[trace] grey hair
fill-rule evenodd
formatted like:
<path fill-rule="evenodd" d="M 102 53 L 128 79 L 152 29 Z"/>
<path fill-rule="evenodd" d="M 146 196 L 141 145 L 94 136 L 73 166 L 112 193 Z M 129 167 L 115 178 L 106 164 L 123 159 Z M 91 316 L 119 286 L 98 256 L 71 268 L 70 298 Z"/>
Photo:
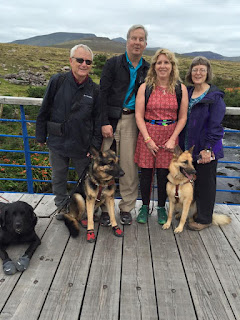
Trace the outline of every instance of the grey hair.
<path fill-rule="evenodd" d="M 211 82 L 212 78 L 213 78 L 213 74 L 212 69 L 210 62 L 206 57 L 202 56 L 198 56 L 193 59 L 188 71 L 185 78 L 188 83 L 193 84 L 192 77 L 192 69 L 196 66 L 201 65 L 205 65 L 207 68 L 207 73 L 206 82 Z"/>
<path fill-rule="evenodd" d="M 70 51 L 70 58 L 72 58 L 74 56 L 75 52 L 78 48 L 81 48 L 86 51 L 90 53 L 92 58 L 92 61 L 94 56 L 94 55 L 91 49 L 86 45 L 82 44 L 77 44 L 79 45 L 75 45 Z"/>
<path fill-rule="evenodd" d="M 145 41 L 147 41 L 148 33 L 144 26 L 140 24 L 135 24 L 137 25 L 132 25 L 134 26 L 130 27 L 127 33 L 127 41 L 130 37 L 130 34 L 131 32 L 136 30 L 137 29 L 142 29 L 144 31 L 145 35 Z"/>

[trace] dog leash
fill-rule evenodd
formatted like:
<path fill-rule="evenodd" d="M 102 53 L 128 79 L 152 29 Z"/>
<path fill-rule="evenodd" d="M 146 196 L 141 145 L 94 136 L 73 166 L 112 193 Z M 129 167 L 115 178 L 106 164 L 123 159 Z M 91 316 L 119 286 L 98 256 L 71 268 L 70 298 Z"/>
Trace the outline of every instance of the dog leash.
<path fill-rule="evenodd" d="M 4 197 L 0 195 L 0 198 L 7 202 L 7 203 L 11 202 L 5 198 Z"/>
<path fill-rule="evenodd" d="M 58 207 L 52 214 L 56 215 L 58 213 L 56 212 L 60 212 L 63 208 L 66 208 L 67 213 L 69 210 L 69 205 L 72 197 L 75 192 L 82 181 L 82 180 L 85 176 L 91 162 L 91 159 L 89 159 L 89 161 L 85 168 L 84 169 L 80 177 L 77 182 L 76 186 L 72 189 L 70 193 L 61 206 Z"/>
<path fill-rule="evenodd" d="M 152 179 L 150 190 L 149 199 L 149 206 L 150 204 L 151 193 L 152 195 L 152 207 L 153 208 L 149 209 L 149 215 L 151 215 L 153 211 L 154 207 L 155 195 L 154 178 L 155 177 L 156 161 L 156 156 L 154 162 L 153 166 Z M 165 147 L 160 145 L 158 145 L 159 148 L 164 149 L 165 149 Z M 172 151 L 168 150 L 170 151 L 168 152 L 174 152 Z"/>

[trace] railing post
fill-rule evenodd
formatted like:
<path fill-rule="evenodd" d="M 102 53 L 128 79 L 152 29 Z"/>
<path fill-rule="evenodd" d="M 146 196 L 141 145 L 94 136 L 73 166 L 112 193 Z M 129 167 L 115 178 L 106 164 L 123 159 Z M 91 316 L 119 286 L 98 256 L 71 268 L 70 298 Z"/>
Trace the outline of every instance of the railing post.
<path fill-rule="evenodd" d="M 26 168 L 27 183 L 28 189 L 28 193 L 34 194 L 33 184 L 33 181 L 31 165 L 30 149 L 29 144 L 28 134 L 24 108 L 23 105 L 20 105 L 21 117 L 22 131 L 23 137 L 24 149 Z"/>

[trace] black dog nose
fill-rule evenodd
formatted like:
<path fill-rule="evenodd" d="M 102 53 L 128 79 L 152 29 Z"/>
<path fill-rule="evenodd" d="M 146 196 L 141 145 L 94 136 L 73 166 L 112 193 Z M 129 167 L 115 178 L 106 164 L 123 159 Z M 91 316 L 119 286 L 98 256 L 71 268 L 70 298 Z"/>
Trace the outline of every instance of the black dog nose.
<path fill-rule="evenodd" d="M 125 175 L 125 172 L 121 169 L 119 173 L 120 178 L 121 177 Z"/>
<path fill-rule="evenodd" d="M 15 226 L 17 227 L 15 228 L 19 228 L 23 225 L 22 224 L 21 222 L 16 222 Z"/>

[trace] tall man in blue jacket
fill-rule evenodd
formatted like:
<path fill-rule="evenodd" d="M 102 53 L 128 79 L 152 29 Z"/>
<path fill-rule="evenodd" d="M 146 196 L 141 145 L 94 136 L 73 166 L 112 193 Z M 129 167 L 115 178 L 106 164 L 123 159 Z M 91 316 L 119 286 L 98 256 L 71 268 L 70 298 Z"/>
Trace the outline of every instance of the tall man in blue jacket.
<path fill-rule="evenodd" d="M 83 44 L 79 44 L 72 48 L 70 52 L 70 59 L 71 71 L 64 74 L 55 74 L 50 80 L 36 122 L 36 139 L 41 145 L 47 143 L 49 150 L 49 157 L 52 168 L 52 186 L 55 197 L 55 203 L 60 211 L 68 198 L 67 187 L 67 179 L 70 160 L 80 178 L 90 159 L 88 159 L 90 147 L 93 146 L 97 149 L 100 149 L 102 142 L 100 115 L 100 106 L 98 102 L 98 98 L 99 90 L 98 85 L 93 82 L 89 76 L 91 70 L 93 59 L 93 53 L 90 48 Z M 60 214 L 59 219 L 63 216 Z"/>
<path fill-rule="evenodd" d="M 120 220 L 122 224 L 130 225 L 132 222 L 131 210 L 135 207 L 136 200 L 138 195 L 138 168 L 134 161 L 134 156 L 138 132 L 135 119 L 135 99 L 138 88 L 144 81 L 149 65 L 142 57 L 143 52 L 147 44 L 147 32 L 143 25 L 134 25 L 128 30 L 127 37 L 126 52 L 122 55 L 109 59 L 104 66 L 100 82 L 100 95 L 102 119 L 103 150 L 109 149 L 112 144 L 114 139 L 116 140 L 117 152 L 120 156 L 120 164 L 125 173 L 124 177 L 120 178 L 120 192 L 122 199 L 119 204 L 120 212 Z M 110 225 L 109 216 L 104 206 L 99 223 L 104 226 Z"/>

